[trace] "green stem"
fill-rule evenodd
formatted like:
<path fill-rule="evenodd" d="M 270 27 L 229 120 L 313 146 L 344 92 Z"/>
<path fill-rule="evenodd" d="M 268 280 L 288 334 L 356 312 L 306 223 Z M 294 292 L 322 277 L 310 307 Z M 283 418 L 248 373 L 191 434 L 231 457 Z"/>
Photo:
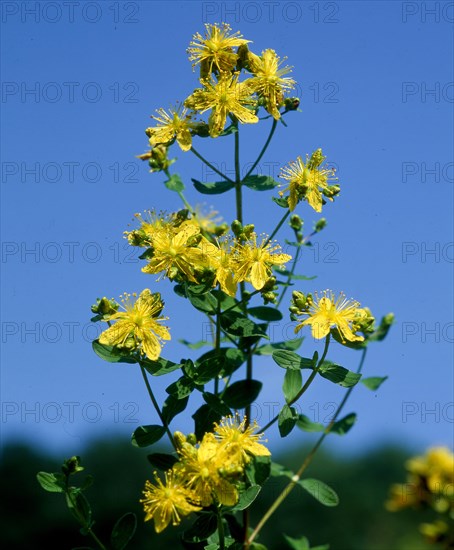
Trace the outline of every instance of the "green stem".
<path fill-rule="evenodd" d="M 267 149 L 277 126 L 277 120 L 273 119 L 273 123 L 268 137 L 258 157 L 251 168 L 247 173 L 244 179 L 251 175 L 254 170 L 260 161 Z"/>
<path fill-rule="evenodd" d="M 287 211 L 279 222 L 276 227 L 272 233 L 268 238 L 266 241 L 264 246 L 271 242 L 288 217 L 290 213 L 290 210 L 287 210 Z"/>
<path fill-rule="evenodd" d="M 335 414 L 327 427 L 307 456 L 296 474 L 292 478 L 292 479 L 266 512 L 256 527 L 246 543 L 246 548 L 248 548 L 271 516 L 297 484 L 304 472 L 310 464 L 313 458 L 326 437 L 330 432 L 333 426 L 344 407 L 354 387 L 353 385 L 347 391 Z M 363 367 L 367 352 L 367 348 L 364 348 L 362 354 L 360 362 L 357 371 L 358 375 L 360 373 Z"/>
<path fill-rule="evenodd" d="M 224 179 L 229 182 L 231 183 L 235 183 L 235 182 L 224 174 L 213 165 L 192 147 L 190 150 L 206 165 L 212 170 L 219 175 Z"/>
<path fill-rule="evenodd" d="M 236 211 L 237 219 L 242 225 L 243 223 L 242 192 L 242 184 L 240 170 L 239 147 L 239 131 L 237 125 L 237 130 L 234 135 L 234 155 L 235 177 L 235 187 L 236 207 Z"/>
<path fill-rule="evenodd" d="M 220 550 L 225 550 L 225 537 L 223 521 L 222 515 L 220 510 L 218 507 L 217 512 L 217 521 L 219 540 L 219 546 Z"/>
<path fill-rule="evenodd" d="M 216 311 L 216 322 L 215 345 L 215 355 L 217 356 L 219 355 L 221 339 L 221 327 L 220 323 L 221 317 L 221 309 L 220 290 L 220 286 L 218 286 L 217 308 Z M 219 375 L 216 375 L 214 382 L 214 394 L 218 396 L 219 388 Z"/>
<path fill-rule="evenodd" d="M 160 408 L 156 400 L 148 380 L 146 373 L 145 368 L 139 363 L 141 370 L 142 376 L 144 381 L 150 398 L 157 413 L 162 424 L 165 429 L 171 443 L 176 450 L 176 447 L 174 439 L 167 423 L 164 418 Z"/>
<path fill-rule="evenodd" d="M 301 396 L 305 393 L 312 383 L 320 369 L 326 357 L 328 350 L 330 342 L 330 334 L 328 334 L 325 340 L 325 344 L 323 353 L 318 363 L 305 383 L 302 388 L 298 393 L 292 400 L 288 402 L 288 406 L 290 406 L 300 399 Z M 279 416 L 280 415 L 276 415 L 262 430 L 264 432 L 278 420 Z"/>

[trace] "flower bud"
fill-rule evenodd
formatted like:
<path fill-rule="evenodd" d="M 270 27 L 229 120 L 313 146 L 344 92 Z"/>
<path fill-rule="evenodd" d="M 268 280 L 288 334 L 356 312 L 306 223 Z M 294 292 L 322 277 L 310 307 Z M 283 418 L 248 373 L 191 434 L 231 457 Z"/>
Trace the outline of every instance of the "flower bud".
<path fill-rule="evenodd" d="M 265 292 L 267 293 L 262 293 L 262 297 L 265 305 L 271 303 L 273 304 L 276 303 L 277 295 L 277 293 L 273 292 Z"/>
<path fill-rule="evenodd" d="M 292 296 L 292 303 L 295 304 L 296 308 L 300 311 L 304 311 L 306 308 L 307 301 L 306 297 L 302 292 L 298 291 L 293 291 Z M 292 311 L 292 309 L 289 310 L 296 314 L 296 311 Z"/>
<path fill-rule="evenodd" d="M 303 220 L 296 214 L 295 214 L 291 216 L 290 221 L 290 226 L 293 230 L 298 231 L 300 231 L 302 229 L 303 225 Z"/>
<path fill-rule="evenodd" d="M 300 99 L 296 97 L 289 97 L 291 98 L 286 98 L 284 102 L 285 108 L 288 112 L 289 111 L 297 110 L 300 104 Z"/>
<path fill-rule="evenodd" d="M 243 225 L 238 220 L 234 220 L 231 225 L 232 232 L 234 233 L 235 237 L 239 238 L 243 230 Z"/>
<path fill-rule="evenodd" d="M 276 277 L 272 276 L 268 278 L 261 290 L 262 293 L 266 292 L 271 291 L 275 288 L 276 282 L 277 281 Z"/>
<path fill-rule="evenodd" d="M 323 188 L 322 192 L 326 197 L 331 199 L 340 193 L 340 186 L 338 185 L 330 185 L 330 186 Z"/>
<path fill-rule="evenodd" d="M 322 218 L 316 222 L 314 227 L 314 231 L 319 232 L 325 228 L 327 224 L 327 222 L 325 218 Z"/>
<path fill-rule="evenodd" d="M 74 456 L 70 458 L 66 460 L 65 460 L 62 466 L 62 470 L 65 475 L 71 475 L 79 472 L 84 470 L 84 469 L 81 465 L 80 467 L 80 462 L 81 460 L 79 456 Z"/>
<path fill-rule="evenodd" d="M 93 313 L 97 313 L 104 316 L 109 316 L 114 314 L 118 311 L 119 305 L 116 301 L 112 299 L 110 300 L 105 297 L 101 299 L 97 299 L 97 303 L 91 306 L 91 310 Z"/>
<path fill-rule="evenodd" d="M 250 238 L 252 233 L 254 232 L 254 228 L 255 228 L 254 224 L 248 224 L 243 227 L 243 233 L 245 238 L 248 239 Z"/>

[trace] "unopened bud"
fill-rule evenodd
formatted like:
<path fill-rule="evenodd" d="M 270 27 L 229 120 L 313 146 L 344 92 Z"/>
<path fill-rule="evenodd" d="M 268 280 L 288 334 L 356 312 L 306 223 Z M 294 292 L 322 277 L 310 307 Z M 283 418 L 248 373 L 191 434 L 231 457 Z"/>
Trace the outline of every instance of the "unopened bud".
<path fill-rule="evenodd" d="M 322 231 L 326 226 L 327 224 L 327 222 L 325 218 L 322 218 L 316 222 L 314 228 L 315 231 L 318 232 Z"/>
<path fill-rule="evenodd" d="M 284 105 L 286 110 L 289 111 L 297 110 L 300 104 L 300 99 L 296 97 L 285 98 Z"/>
<path fill-rule="evenodd" d="M 65 475 L 71 475 L 79 472 L 84 470 L 84 469 L 80 464 L 81 460 L 79 456 L 74 456 L 70 458 L 66 460 L 65 460 L 62 466 L 62 470 Z"/>
<path fill-rule="evenodd" d="M 291 216 L 290 221 L 290 226 L 293 230 L 298 231 L 303 227 L 303 220 L 296 214 L 295 214 Z"/>

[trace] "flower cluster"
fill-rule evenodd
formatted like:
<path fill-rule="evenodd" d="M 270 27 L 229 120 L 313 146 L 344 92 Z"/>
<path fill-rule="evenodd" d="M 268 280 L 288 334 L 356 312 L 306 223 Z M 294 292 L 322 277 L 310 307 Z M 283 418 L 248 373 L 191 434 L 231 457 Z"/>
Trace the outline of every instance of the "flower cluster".
<path fill-rule="evenodd" d="M 433 509 L 440 517 L 432 523 L 424 523 L 420 525 L 420 530 L 430 542 L 440 543 L 445 548 L 451 548 L 454 543 L 454 530 L 451 523 L 454 518 L 454 455 L 447 447 L 435 447 L 428 450 L 425 455 L 413 457 L 406 462 L 407 476 L 406 483 L 392 485 L 390 491 L 390 497 L 386 504 L 387 509 L 394 512 L 406 508 L 412 508 Z"/>
<path fill-rule="evenodd" d="M 272 243 L 265 236 L 259 241 L 252 225 L 246 226 L 248 230 L 236 235 L 218 237 L 220 227 L 225 231 L 225 226 L 218 226 L 207 223 L 196 215 L 185 220 L 188 211 L 181 211 L 170 216 L 158 216 L 154 213 L 149 213 L 144 220 L 143 216 L 137 215 L 141 228 L 125 233 L 130 245 L 146 247 L 147 251 L 143 256 L 149 261 L 142 271 L 149 274 L 163 274 L 172 280 L 196 283 L 211 281 L 212 286 L 219 284 L 222 291 L 233 297 L 236 293 L 238 282 L 250 282 L 255 290 L 262 290 L 271 276 L 273 266 L 282 266 L 291 259 L 291 255 L 280 253 L 280 245 Z"/>
<path fill-rule="evenodd" d="M 178 524 L 183 516 L 213 505 L 234 506 L 238 500 L 240 486 L 244 486 L 244 468 L 253 456 L 270 456 L 270 452 L 260 441 L 262 434 L 253 433 L 257 430 L 256 422 L 246 427 L 246 418 L 228 417 L 218 424 L 214 424 L 214 433 L 207 432 L 199 443 L 195 444 L 193 436 L 186 437 L 177 431 L 174 435 L 179 459 L 170 470 L 165 473 L 165 484 L 160 480 L 155 471 L 155 485 L 148 481 L 145 486 L 143 504 L 146 515 L 145 520 L 153 519 L 156 532 L 160 532 L 168 526 L 171 521 L 173 525 Z"/>
<path fill-rule="evenodd" d="M 331 290 L 325 290 L 320 298 L 315 292 L 315 300 L 311 293 L 306 295 L 297 291 L 293 292 L 290 310 L 293 317 L 304 315 L 309 318 L 299 322 L 295 328 L 295 333 L 299 332 L 304 326 L 310 325 L 312 329 L 312 334 L 315 339 L 322 339 L 331 333 L 340 343 L 351 342 L 361 342 L 365 338 L 357 332 L 369 333 L 373 332 L 375 319 L 368 308 L 361 308 L 357 301 L 347 299 L 342 292 L 337 298 Z"/>
<path fill-rule="evenodd" d="M 157 125 L 145 129 L 152 150 L 138 157 L 144 160 L 149 160 L 152 172 L 160 169 L 155 157 L 163 157 L 161 149 L 157 155 L 153 152 L 157 146 L 166 149 L 176 141 L 182 150 L 186 152 L 191 149 L 193 135 L 217 137 L 223 134 L 228 117 L 235 123 L 251 124 L 259 122 L 258 111 L 262 107 L 277 121 L 281 116 L 281 110 L 295 110 L 300 102 L 294 98 L 290 103 L 284 95 L 295 87 L 295 81 L 286 75 L 292 70 L 289 66 L 282 66 L 282 61 L 273 49 L 264 50 L 260 56 L 250 52 L 247 45 L 250 41 L 243 38 L 238 32 L 231 34 L 230 25 L 224 24 L 206 24 L 205 37 L 196 32 L 188 48 L 189 60 L 200 69 L 200 86 L 181 103 L 167 111 L 161 108 L 157 110 L 157 115 L 152 116 Z M 206 122 L 196 118 L 210 110 L 209 118 Z M 169 166 L 166 157 L 161 161 L 163 171 Z M 247 75 L 246 79 L 239 80 L 243 70 Z"/>

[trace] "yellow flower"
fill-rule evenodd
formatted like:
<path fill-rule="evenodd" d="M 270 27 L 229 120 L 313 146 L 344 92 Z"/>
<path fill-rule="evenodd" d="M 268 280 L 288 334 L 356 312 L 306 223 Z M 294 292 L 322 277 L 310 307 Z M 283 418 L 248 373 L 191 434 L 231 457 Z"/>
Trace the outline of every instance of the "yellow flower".
<path fill-rule="evenodd" d="M 291 255 L 280 253 L 275 253 L 282 248 L 278 245 L 274 245 L 267 243 L 267 239 L 263 237 L 260 245 L 257 245 L 257 237 L 256 233 L 252 233 L 250 240 L 243 244 L 237 244 L 236 256 L 233 261 L 234 267 L 234 278 L 235 282 L 245 281 L 246 280 L 250 281 L 256 290 L 262 289 L 271 274 L 271 267 L 274 265 L 282 265 L 292 259 Z"/>
<path fill-rule="evenodd" d="M 183 151 L 188 151 L 192 145 L 192 139 L 190 131 L 193 125 L 190 121 L 190 117 L 187 113 L 187 108 L 170 109 L 168 114 L 163 108 L 157 110 L 158 116 L 152 116 L 153 119 L 157 121 L 157 126 L 145 129 L 149 139 L 149 143 L 151 147 L 161 144 L 167 144 L 175 139 Z"/>
<path fill-rule="evenodd" d="M 193 66 L 200 63 L 201 67 L 201 78 L 204 78 L 214 71 L 221 73 L 233 71 L 237 62 L 237 55 L 232 48 L 251 42 L 242 38 L 241 34 L 237 32 L 229 36 L 230 26 L 224 22 L 221 26 L 214 24 L 205 24 L 206 32 L 205 38 L 199 33 L 195 34 L 187 51 L 190 61 L 194 61 Z"/>
<path fill-rule="evenodd" d="M 427 486 L 432 493 L 444 493 L 448 485 L 454 486 L 454 455 L 447 447 L 435 447 L 429 449 L 424 456 L 417 456 L 407 461 L 406 468 L 413 474 L 426 479 Z"/>
<path fill-rule="evenodd" d="M 291 78 L 283 76 L 291 71 L 291 67 L 287 66 L 279 69 L 281 62 L 275 51 L 270 48 L 262 52 L 262 58 L 252 54 L 249 55 L 249 67 L 254 76 L 250 81 L 251 88 L 263 99 L 266 110 L 277 120 L 280 118 L 279 107 L 283 104 L 284 98 L 284 93 L 294 88 L 296 82 Z"/>
<path fill-rule="evenodd" d="M 159 293 L 152 294 L 148 288 L 141 292 L 134 304 L 129 294 L 124 295 L 123 303 L 125 311 L 119 311 L 110 317 L 110 321 L 117 321 L 99 336 L 99 342 L 104 345 L 123 347 L 137 347 L 152 360 L 158 360 L 161 350 L 161 340 L 171 340 L 168 328 L 158 323 L 169 318 L 159 316 L 164 305 Z"/>
<path fill-rule="evenodd" d="M 238 492 L 235 486 L 221 475 L 222 470 L 226 469 L 231 472 L 234 469 L 242 471 L 237 464 L 233 462 L 228 452 L 222 449 L 212 433 L 206 433 L 198 449 L 184 445 L 179 448 L 179 452 L 181 456 L 181 474 L 184 478 L 187 485 L 198 497 L 203 507 L 209 506 L 214 502 L 228 506 L 233 506 L 238 501 Z"/>
<path fill-rule="evenodd" d="M 215 424 L 215 435 L 220 442 L 222 447 L 231 448 L 239 454 L 238 459 L 239 462 L 247 463 L 250 459 L 250 455 L 257 456 L 270 456 L 271 454 L 267 448 L 259 442 L 264 434 L 254 434 L 258 427 L 256 422 L 246 427 L 246 417 L 241 422 L 238 414 L 224 418 L 220 424 Z"/>
<path fill-rule="evenodd" d="M 355 334 L 352 327 L 360 305 L 358 302 L 346 299 L 342 292 L 336 300 L 333 291 L 326 290 L 320 299 L 316 293 L 316 300 L 308 299 L 307 311 L 302 313 L 309 315 L 309 318 L 299 323 L 295 329 L 295 334 L 304 326 L 311 325 L 313 338 L 320 339 L 325 337 L 329 334 L 332 327 L 337 327 L 340 336 L 343 341 L 347 340 L 351 342 L 360 341 L 364 340 L 363 336 Z"/>
<path fill-rule="evenodd" d="M 214 287 L 219 282 L 222 291 L 231 296 L 235 297 L 237 289 L 237 283 L 234 279 L 232 253 L 228 240 L 222 240 L 217 242 L 217 246 L 203 238 L 200 244 L 209 265 L 215 272 L 215 278 L 213 282 Z"/>
<path fill-rule="evenodd" d="M 202 113 L 210 109 L 212 110 L 209 119 L 209 132 L 211 137 L 217 137 L 222 133 L 228 115 L 232 113 L 241 123 L 254 123 L 258 122 L 258 117 L 249 109 L 244 105 L 255 105 L 255 101 L 251 97 L 251 90 L 248 83 L 250 81 L 238 82 L 239 74 L 234 75 L 222 73 L 217 83 L 214 79 L 202 81 L 204 88 L 195 90 L 192 95 L 186 99 L 185 104 L 188 108 Z"/>
<path fill-rule="evenodd" d="M 183 222 L 176 233 L 171 230 L 159 230 L 152 232 L 151 237 L 153 252 L 153 256 L 147 265 L 141 271 L 152 274 L 164 271 L 172 280 L 178 273 L 184 275 L 190 282 L 197 282 L 193 271 L 198 268 L 202 268 L 206 266 L 206 260 L 201 249 L 191 245 L 191 239 L 198 236 L 200 232 L 200 228 L 196 227 L 190 222 Z"/>
<path fill-rule="evenodd" d="M 153 484 L 147 480 L 145 485 L 144 498 L 139 501 L 143 504 L 146 515 L 145 521 L 153 519 L 156 532 L 160 534 L 169 524 L 172 520 L 172 525 L 177 525 L 181 522 L 181 517 L 197 511 L 201 510 L 196 495 L 191 491 L 183 486 L 181 482 L 172 470 L 165 472 L 165 484 L 158 478 L 155 471 L 156 484 Z"/>
<path fill-rule="evenodd" d="M 334 169 L 325 169 L 320 167 L 326 157 L 322 156 L 321 148 L 314 152 L 310 158 L 306 156 L 306 165 L 299 156 L 296 161 L 290 163 L 281 170 L 280 177 L 288 181 L 290 185 L 278 194 L 282 195 L 289 190 L 289 195 L 288 199 L 290 212 L 294 210 L 298 202 L 304 198 L 316 212 L 322 212 L 323 199 L 322 194 L 327 198 L 332 201 L 334 196 L 340 191 L 337 185 L 329 186 L 328 184 L 330 180 L 338 179 L 333 177 L 335 173 Z"/>

